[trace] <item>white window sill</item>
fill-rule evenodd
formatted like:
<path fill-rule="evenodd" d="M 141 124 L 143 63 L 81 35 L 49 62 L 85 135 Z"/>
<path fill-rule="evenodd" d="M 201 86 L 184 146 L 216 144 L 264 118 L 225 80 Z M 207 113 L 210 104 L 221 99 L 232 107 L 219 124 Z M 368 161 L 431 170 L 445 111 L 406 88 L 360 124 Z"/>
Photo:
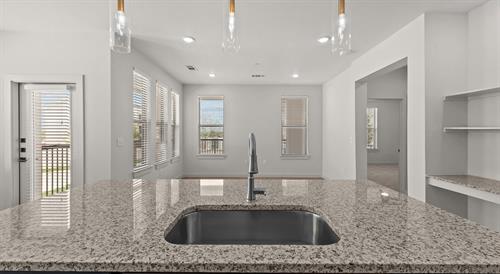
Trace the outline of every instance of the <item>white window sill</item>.
<path fill-rule="evenodd" d="M 133 172 L 133 178 L 136 178 L 142 175 L 149 173 L 149 171 L 155 166 L 151 165 L 147 165 L 149 166 L 146 166 L 134 169 Z"/>
<path fill-rule="evenodd" d="M 204 159 L 209 160 L 223 160 L 228 157 L 224 154 L 218 155 L 220 154 L 215 155 L 203 154 L 198 154 L 197 153 L 196 158 L 204 160 Z"/>
<path fill-rule="evenodd" d="M 310 155 L 281 155 L 281 160 L 308 160 L 310 159 Z"/>
<path fill-rule="evenodd" d="M 172 164 L 177 163 L 181 161 L 181 157 L 179 156 L 177 156 L 160 162 L 155 163 L 155 168 L 158 169 L 164 168 L 166 166 L 170 164 Z"/>
<path fill-rule="evenodd" d="M 155 163 L 155 168 L 158 169 L 164 168 L 166 166 L 170 163 L 169 160 L 165 160 L 160 162 Z"/>
<path fill-rule="evenodd" d="M 172 164 L 177 163 L 181 161 L 181 157 L 179 156 L 175 156 L 177 157 L 174 157 L 169 160 L 170 164 Z"/>

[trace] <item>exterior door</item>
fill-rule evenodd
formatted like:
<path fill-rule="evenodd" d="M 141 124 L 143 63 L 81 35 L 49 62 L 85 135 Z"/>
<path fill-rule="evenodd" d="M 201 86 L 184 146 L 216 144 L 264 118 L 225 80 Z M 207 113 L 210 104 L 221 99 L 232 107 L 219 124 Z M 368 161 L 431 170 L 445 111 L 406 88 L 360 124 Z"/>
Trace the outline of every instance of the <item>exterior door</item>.
<path fill-rule="evenodd" d="M 75 85 L 33 84 L 21 84 L 19 90 L 19 192 L 20 203 L 42 198 L 46 198 L 58 196 L 60 198 L 67 197 L 71 185 L 72 177 L 72 93 Z"/>

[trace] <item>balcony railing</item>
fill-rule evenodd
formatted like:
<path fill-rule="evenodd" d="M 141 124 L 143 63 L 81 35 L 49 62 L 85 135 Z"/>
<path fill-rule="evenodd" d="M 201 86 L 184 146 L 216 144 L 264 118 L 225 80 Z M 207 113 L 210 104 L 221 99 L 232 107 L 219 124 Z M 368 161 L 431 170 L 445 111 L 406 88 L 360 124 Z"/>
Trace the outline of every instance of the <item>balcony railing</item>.
<path fill-rule="evenodd" d="M 224 153 L 224 142 L 222 138 L 201 138 L 200 141 L 199 153 L 201 154 L 212 155 L 219 155 Z"/>
<path fill-rule="evenodd" d="M 41 162 L 42 192 L 42 196 L 50 196 L 57 193 L 65 192 L 69 190 L 71 179 L 71 169 L 70 165 L 71 161 L 71 150 L 69 144 L 58 144 L 54 145 L 42 145 L 41 150 Z"/>

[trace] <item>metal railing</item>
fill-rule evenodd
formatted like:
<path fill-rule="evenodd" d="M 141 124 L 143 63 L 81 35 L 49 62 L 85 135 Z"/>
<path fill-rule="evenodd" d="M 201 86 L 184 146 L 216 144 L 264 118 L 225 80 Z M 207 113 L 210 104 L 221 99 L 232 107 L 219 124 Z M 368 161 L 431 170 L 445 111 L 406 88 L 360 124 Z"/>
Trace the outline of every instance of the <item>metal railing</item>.
<path fill-rule="evenodd" d="M 54 145 L 42 145 L 41 150 L 41 160 L 42 192 L 42 196 L 50 196 L 56 193 L 66 192 L 69 188 L 71 183 L 71 169 L 70 165 L 71 161 L 71 150 L 69 144 L 58 144 Z"/>
<path fill-rule="evenodd" d="M 215 155 L 219 155 L 224 153 L 224 143 L 223 139 L 217 138 L 202 138 L 201 140 L 200 138 L 199 149 L 199 154 Z"/>

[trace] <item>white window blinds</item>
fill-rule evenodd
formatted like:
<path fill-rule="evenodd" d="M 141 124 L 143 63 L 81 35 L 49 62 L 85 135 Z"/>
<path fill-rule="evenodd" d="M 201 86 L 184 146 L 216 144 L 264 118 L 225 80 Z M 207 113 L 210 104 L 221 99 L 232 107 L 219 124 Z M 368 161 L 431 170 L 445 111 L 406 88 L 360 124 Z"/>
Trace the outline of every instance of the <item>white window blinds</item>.
<path fill-rule="evenodd" d="M 156 162 L 159 163 L 163 162 L 167 160 L 167 156 L 168 117 L 168 88 L 164 85 L 158 82 L 157 81 L 156 90 L 156 132 L 155 136 L 156 150 Z"/>
<path fill-rule="evenodd" d="M 139 169 L 148 166 L 149 150 L 148 131 L 149 133 L 149 107 L 151 84 L 149 78 L 141 74 L 134 70 L 133 75 L 133 163 L 134 169 Z"/>
<path fill-rule="evenodd" d="M 282 154 L 284 156 L 305 156 L 308 152 L 307 135 L 308 137 L 308 98 L 304 96 L 283 96 L 281 100 L 281 106 Z"/>
<path fill-rule="evenodd" d="M 171 131 L 172 135 L 171 142 L 171 156 L 174 157 L 178 157 L 180 154 L 180 115 L 179 94 L 177 93 L 172 91 L 171 94 Z"/>
<path fill-rule="evenodd" d="M 32 130 L 34 139 L 32 143 L 34 156 L 33 167 L 33 177 L 37 189 L 41 186 L 42 197 L 49 196 L 66 191 L 70 188 L 71 174 L 71 94 L 70 90 L 66 88 L 54 89 L 44 89 L 42 85 L 39 89 L 33 90 L 32 95 L 32 111 L 33 109 Z"/>

